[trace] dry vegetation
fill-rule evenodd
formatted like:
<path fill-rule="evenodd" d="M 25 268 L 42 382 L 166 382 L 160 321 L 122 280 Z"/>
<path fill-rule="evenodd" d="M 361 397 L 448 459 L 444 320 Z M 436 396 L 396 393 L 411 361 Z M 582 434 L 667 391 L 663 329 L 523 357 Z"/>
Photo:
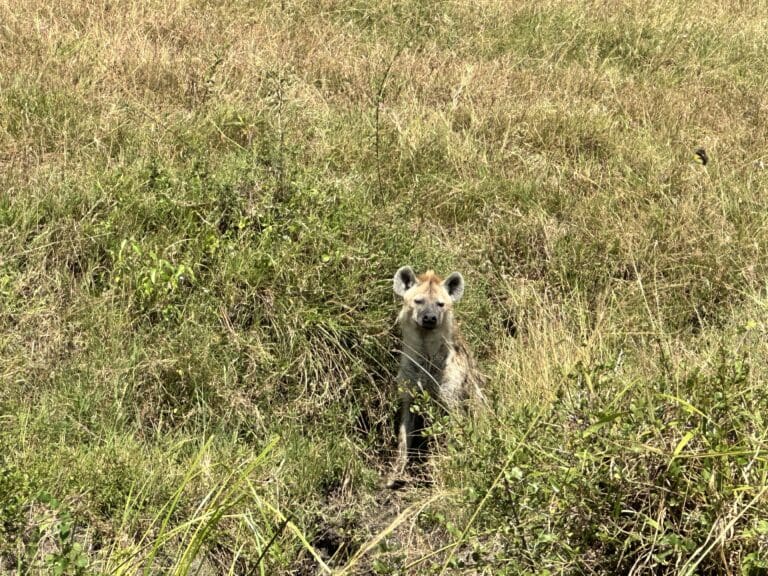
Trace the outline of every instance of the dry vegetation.
<path fill-rule="evenodd" d="M 0 573 L 19 574 L 765 574 L 768 569 L 767 349 L 768 11 L 763 2 L 623 2 L 351 0 L 11 2 L 0 3 Z M 394 452 L 396 312 L 390 276 L 402 265 L 464 273 L 469 289 L 457 312 L 488 376 L 493 408 L 480 422 L 457 422 L 432 414 L 432 456 L 408 488 L 389 493 L 380 486 Z M 693 161 L 698 146 L 710 154 L 706 167 Z"/>

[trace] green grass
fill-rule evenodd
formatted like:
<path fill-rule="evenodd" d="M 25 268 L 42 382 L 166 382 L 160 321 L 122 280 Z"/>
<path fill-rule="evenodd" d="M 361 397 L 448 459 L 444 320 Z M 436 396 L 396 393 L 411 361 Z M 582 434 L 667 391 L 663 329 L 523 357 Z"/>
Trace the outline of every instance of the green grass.
<path fill-rule="evenodd" d="M 19 574 L 641 574 L 764 574 L 768 568 L 766 426 L 768 299 L 765 79 L 768 75 L 765 7 L 734 2 L 429 2 L 416 1 L 167 3 L 135 0 L 121 3 L 0 6 L 0 367 L 0 573 Z M 381 487 L 393 460 L 398 337 L 391 275 L 401 265 L 464 273 L 468 288 L 457 315 L 488 379 L 491 409 L 474 421 L 432 417 L 433 452 L 418 481 L 395 493 Z M 711 157 L 707 167 L 695 163 L 693 151 L 703 145 Z"/>

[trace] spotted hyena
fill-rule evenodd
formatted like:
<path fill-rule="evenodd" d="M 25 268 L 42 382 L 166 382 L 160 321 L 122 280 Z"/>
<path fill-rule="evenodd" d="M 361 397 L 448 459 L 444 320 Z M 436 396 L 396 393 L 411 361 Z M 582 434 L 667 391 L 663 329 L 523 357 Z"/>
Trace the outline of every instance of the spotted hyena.
<path fill-rule="evenodd" d="M 453 272 L 444 281 L 431 270 L 418 277 L 410 267 L 399 268 L 394 277 L 394 292 L 403 298 L 403 305 L 398 318 L 401 327 L 403 344 L 398 379 L 402 392 L 401 416 L 398 433 L 398 454 L 395 475 L 402 474 L 407 463 L 414 436 L 414 416 L 409 409 L 414 392 L 425 390 L 446 411 L 455 411 L 467 401 L 480 402 L 483 397 L 480 387 L 481 379 L 469 350 L 454 320 L 453 305 L 461 299 L 464 291 L 464 281 L 461 273 Z"/>

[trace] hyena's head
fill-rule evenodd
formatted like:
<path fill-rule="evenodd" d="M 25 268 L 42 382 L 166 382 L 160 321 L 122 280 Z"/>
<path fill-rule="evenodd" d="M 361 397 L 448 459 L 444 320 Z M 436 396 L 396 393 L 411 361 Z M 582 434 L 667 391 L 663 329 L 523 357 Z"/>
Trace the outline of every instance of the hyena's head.
<path fill-rule="evenodd" d="M 403 307 L 400 314 L 400 321 L 412 323 L 424 330 L 434 330 L 443 326 L 446 320 L 451 317 L 451 312 L 453 304 L 461 299 L 464 289 L 464 281 L 460 273 L 454 271 L 444 281 L 431 270 L 417 277 L 411 267 L 406 266 L 399 269 L 394 276 L 394 292 L 403 298 Z"/>

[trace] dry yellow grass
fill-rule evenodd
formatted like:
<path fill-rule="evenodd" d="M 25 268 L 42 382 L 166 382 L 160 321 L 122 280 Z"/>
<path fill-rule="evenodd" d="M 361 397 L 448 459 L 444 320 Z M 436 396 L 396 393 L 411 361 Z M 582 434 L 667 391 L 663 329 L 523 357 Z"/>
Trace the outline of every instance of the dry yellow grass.
<path fill-rule="evenodd" d="M 545 511 L 590 521 L 584 502 L 597 509 L 588 487 L 612 486 L 628 502 L 657 502 L 632 464 L 663 452 L 669 470 L 687 449 L 712 452 L 714 492 L 687 497 L 685 512 L 714 528 L 709 541 L 683 521 L 671 528 L 646 508 L 635 507 L 661 526 L 652 539 L 643 527 L 631 529 L 643 546 L 632 569 L 673 571 L 698 560 L 705 570 L 767 561 L 754 546 L 765 533 L 745 506 L 755 494 L 766 439 L 756 396 L 768 375 L 766 357 L 766 243 L 768 11 L 764 2 L 595 1 L 479 2 L 393 0 L 233 2 L 176 1 L 0 2 L 0 449 L 0 538 L 18 542 L 0 549 L 0 570 L 43 573 L 63 558 L 65 573 L 85 574 L 72 545 L 77 542 L 93 573 L 134 573 L 151 555 L 158 569 L 188 570 L 191 556 L 209 571 L 313 572 L 318 553 L 333 569 L 356 557 L 356 567 L 380 573 L 441 563 L 473 512 L 482 527 L 466 534 L 456 558 L 479 573 L 523 573 L 536 562 L 552 572 L 617 567 L 609 541 L 628 557 L 637 551 L 611 534 L 570 540 L 549 555 L 551 541 L 528 547 Z M 429 485 L 382 497 L 377 487 L 391 460 L 396 338 L 390 277 L 402 265 L 462 271 L 469 288 L 458 314 L 489 378 L 494 414 L 476 426 L 439 425 Z M 707 437 L 721 419 L 720 405 L 707 406 L 706 425 L 691 424 L 684 402 L 709 402 L 704 387 L 734 392 L 731 436 Z M 565 482 L 545 505 L 525 490 L 539 482 L 534 466 L 553 479 L 570 466 L 584 473 L 584 485 Z M 631 412 L 648 418 L 629 426 L 638 443 L 609 450 L 594 444 L 589 426 L 604 426 L 606 442 Z M 440 503 L 402 521 L 375 549 L 376 513 L 388 518 L 435 495 Z M 553 407 L 546 428 L 511 457 L 529 423 L 526 412 Z M 709 564 L 692 553 L 730 529 L 734 544 Z M 627 474 L 623 482 L 597 475 L 608 459 Z M 236 495 L 205 506 L 226 481 Z M 686 469 L 682 477 L 701 483 L 710 470 Z M 751 461 L 728 460 L 730 450 L 752 450 Z M 59 530 L 69 512 L 76 518 L 71 538 Z M 707 167 L 693 161 L 698 146 L 710 155 Z M 476 491 L 502 490 L 481 506 Z M 42 491 L 57 497 L 58 507 L 39 499 Z M 53 559 L 33 546 L 39 535 Z M 711 516 L 713 501 L 730 512 Z M 593 380 L 605 388 L 583 392 Z M 210 519 L 211 534 L 196 531 Z"/>

